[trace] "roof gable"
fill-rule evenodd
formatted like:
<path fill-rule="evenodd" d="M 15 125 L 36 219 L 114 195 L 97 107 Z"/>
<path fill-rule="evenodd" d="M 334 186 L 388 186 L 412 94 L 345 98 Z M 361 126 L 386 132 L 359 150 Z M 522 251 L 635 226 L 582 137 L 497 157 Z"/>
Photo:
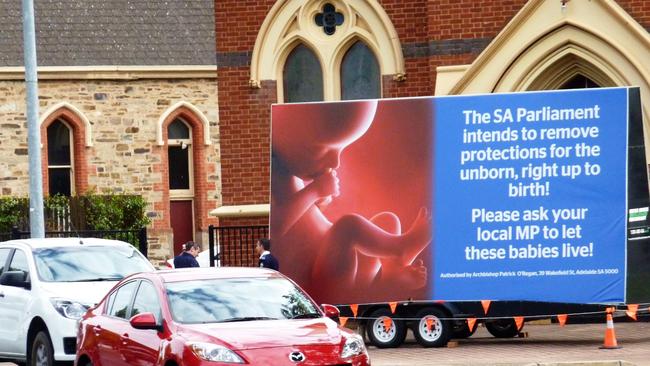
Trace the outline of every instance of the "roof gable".
<path fill-rule="evenodd" d="M 646 61 L 650 56 L 650 34 L 640 25 L 613 0 L 602 0 L 596 1 L 576 0 L 563 3 L 558 1 L 530 0 L 466 70 L 463 75 L 450 90 L 449 94 L 459 94 L 527 90 L 534 89 L 541 84 L 537 78 L 547 70 L 572 57 L 592 65 L 608 75 L 615 85 L 636 85 L 647 87 L 649 72 Z"/>

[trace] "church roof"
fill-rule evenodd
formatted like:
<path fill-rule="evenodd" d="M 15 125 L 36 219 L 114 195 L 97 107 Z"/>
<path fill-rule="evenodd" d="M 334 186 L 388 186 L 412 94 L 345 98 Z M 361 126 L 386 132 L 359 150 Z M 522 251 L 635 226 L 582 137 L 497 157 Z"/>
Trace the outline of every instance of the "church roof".
<path fill-rule="evenodd" d="M 157 65 L 216 65 L 214 0 L 159 0 L 153 1 L 127 0 L 38 0 L 34 2 L 38 65 L 42 66 Z M 0 67 L 23 66 L 23 45 L 21 0 L 0 0 Z"/>

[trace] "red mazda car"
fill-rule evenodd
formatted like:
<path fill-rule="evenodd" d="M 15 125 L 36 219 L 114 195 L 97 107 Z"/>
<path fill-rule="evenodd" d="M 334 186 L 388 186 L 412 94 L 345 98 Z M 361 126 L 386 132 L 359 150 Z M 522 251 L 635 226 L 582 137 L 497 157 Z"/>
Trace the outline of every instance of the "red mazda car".
<path fill-rule="evenodd" d="M 290 280 L 278 272 L 260 268 L 194 268 L 135 274 L 120 281 L 98 305 L 90 309 L 80 321 L 77 341 L 76 366 L 162 365 L 227 365 L 240 364 L 263 365 L 310 365 L 363 366 L 371 364 L 362 339 L 356 334 L 339 326 L 332 318 L 338 318 L 338 309 L 330 305 L 317 306 L 312 299 Z"/>

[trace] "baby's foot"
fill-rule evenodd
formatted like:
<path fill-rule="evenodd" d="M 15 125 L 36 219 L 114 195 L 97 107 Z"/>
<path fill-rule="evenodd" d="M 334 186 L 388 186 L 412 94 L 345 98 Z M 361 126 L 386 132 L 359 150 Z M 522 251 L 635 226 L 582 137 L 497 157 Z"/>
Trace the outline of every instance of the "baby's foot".
<path fill-rule="evenodd" d="M 419 289 L 427 285 L 427 269 L 423 264 L 423 260 L 417 260 L 415 263 L 405 266 L 398 265 L 397 263 L 386 263 L 386 261 L 382 261 L 381 276 L 381 284 L 384 286 L 396 286 L 392 288 L 397 288 L 409 290 Z"/>
<path fill-rule="evenodd" d="M 426 208 L 422 207 L 420 210 L 410 229 L 406 232 L 401 246 L 403 251 L 401 257 L 403 265 L 411 265 L 415 259 L 429 244 L 432 238 L 431 235 L 431 216 Z"/>

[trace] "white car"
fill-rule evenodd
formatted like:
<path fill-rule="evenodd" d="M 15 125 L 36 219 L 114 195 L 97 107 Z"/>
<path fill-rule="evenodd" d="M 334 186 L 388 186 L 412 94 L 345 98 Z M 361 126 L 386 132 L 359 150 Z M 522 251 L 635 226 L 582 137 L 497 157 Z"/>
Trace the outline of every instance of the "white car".
<path fill-rule="evenodd" d="M 10 360 L 31 365 L 51 366 L 56 361 L 73 361 L 75 357 L 77 322 L 88 308 L 98 303 L 119 280 L 128 275 L 138 272 L 153 271 L 154 267 L 141 253 L 130 244 L 121 241 L 91 238 L 47 238 L 15 240 L 0 243 L 0 360 Z"/>

